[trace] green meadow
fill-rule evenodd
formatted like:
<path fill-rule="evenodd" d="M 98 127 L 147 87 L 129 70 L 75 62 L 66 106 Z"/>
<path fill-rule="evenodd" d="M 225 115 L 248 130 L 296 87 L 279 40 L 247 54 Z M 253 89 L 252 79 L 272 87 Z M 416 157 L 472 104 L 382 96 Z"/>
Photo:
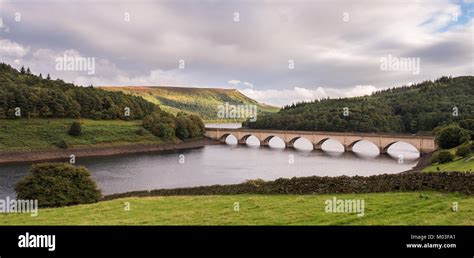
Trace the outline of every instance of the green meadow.
<path fill-rule="evenodd" d="M 442 164 L 437 164 L 439 163 L 431 164 L 422 170 L 426 172 L 447 171 L 472 172 L 474 171 L 474 155 L 472 152 L 469 156 L 465 157 L 461 157 L 457 156 L 450 162 Z M 458 147 L 454 148 L 447 150 L 450 151 L 454 156 Z"/>
<path fill-rule="evenodd" d="M 230 195 L 208 196 L 179 196 L 128 198 L 105 201 L 93 204 L 56 208 L 40 209 L 37 217 L 33 217 L 29 214 L 0 214 L 0 225 L 474 225 L 474 197 L 452 193 L 426 192 L 411 192 L 403 193 L 393 192 L 387 193 L 320 195 Z M 364 216 L 359 216 L 355 213 L 331 213 L 325 212 L 326 202 L 334 197 L 341 199 L 355 199 L 364 200 Z M 453 203 L 457 203 L 458 211 L 453 211 Z"/>
<path fill-rule="evenodd" d="M 134 143 L 157 143 L 161 142 L 160 138 L 155 136 L 143 128 L 140 121 L 106 120 L 76 119 L 18 119 L 14 120 L 0 120 L 0 151 L 22 151 L 44 149 L 57 148 L 56 143 L 63 139 L 70 147 L 112 145 L 118 145 Z M 82 135 L 74 137 L 67 134 L 70 126 L 73 121 L 80 121 L 82 126 Z"/>

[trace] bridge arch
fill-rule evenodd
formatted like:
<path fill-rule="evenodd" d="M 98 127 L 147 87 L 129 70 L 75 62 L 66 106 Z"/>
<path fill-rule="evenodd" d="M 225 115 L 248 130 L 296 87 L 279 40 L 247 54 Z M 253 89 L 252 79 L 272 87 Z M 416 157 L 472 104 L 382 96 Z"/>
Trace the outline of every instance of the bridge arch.
<path fill-rule="evenodd" d="M 392 142 L 383 148 L 383 153 L 393 158 L 400 160 L 415 160 L 419 158 L 420 156 L 424 154 L 423 150 L 419 151 L 421 150 L 418 148 L 412 143 L 401 140 L 399 141 Z M 400 147 L 394 148 L 391 151 L 390 148 L 391 147 L 397 144 L 397 143 L 401 143 Z"/>
<path fill-rule="evenodd" d="M 379 147 L 379 142 L 375 141 L 374 141 L 371 139 L 366 139 L 363 138 L 356 140 L 346 146 L 351 149 L 353 148 L 351 147 L 353 147 L 358 143 L 363 142 L 367 142 L 372 144 L 377 147 Z"/>
<path fill-rule="evenodd" d="M 295 143 L 299 141 L 303 143 L 303 146 L 305 142 L 309 145 L 311 145 L 310 150 L 314 149 L 313 143 L 307 138 L 303 136 L 296 136 L 298 137 L 293 137 L 287 144 L 286 143 L 287 147 L 292 147 L 296 149 L 305 149 L 307 148 L 303 148 L 295 147 Z"/>
<path fill-rule="evenodd" d="M 372 146 L 373 150 L 374 148 L 374 153 L 366 152 L 361 152 L 357 154 L 363 154 L 363 156 L 377 156 L 382 153 L 380 152 L 382 151 L 379 145 L 379 142 L 374 142 L 373 140 L 367 139 L 358 139 L 347 145 L 345 148 L 346 151 L 353 151 L 353 149 L 357 144 L 362 143 L 367 143 Z M 375 152 L 376 150 L 376 154 Z"/>
<path fill-rule="evenodd" d="M 260 145 L 260 141 L 256 135 L 251 134 L 247 134 L 243 136 L 239 139 L 238 140 L 238 144 L 245 144 L 254 146 L 257 145 L 259 146 Z M 247 140 L 251 137 L 254 137 L 258 142 L 258 144 L 247 144 Z"/>
<path fill-rule="evenodd" d="M 226 133 L 222 135 L 219 139 L 219 141 L 223 143 L 227 143 L 226 141 L 229 136 L 233 136 L 234 139 L 235 137 L 235 141 L 236 139 L 238 143 L 238 138 L 236 137 L 237 136 L 231 133 Z"/>
<path fill-rule="evenodd" d="M 280 137 L 276 135 L 271 135 L 266 137 L 265 137 L 261 139 L 260 140 L 260 146 L 269 146 L 270 148 L 270 142 L 272 139 L 276 139 L 282 143 L 284 148 L 285 146 L 285 141 Z"/>
<path fill-rule="evenodd" d="M 312 145 L 314 145 L 314 149 L 318 150 L 322 150 L 322 145 L 329 140 L 330 140 L 334 141 L 338 143 L 343 147 L 343 151 L 346 151 L 346 147 L 343 142 L 340 141 L 336 139 L 330 137 L 326 137 L 320 140 L 315 144 Z"/>
<path fill-rule="evenodd" d="M 381 148 L 381 153 L 387 153 L 389 148 L 395 144 L 398 143 L 402 143 L 407 144 L 411 146 L 415 149 L 421 154 L 421 150 L 417 147 L 411 143 L 405 141 L 397 140 L 398 141 L 394 141 L 386 145 L 385 147 Z"/>
<path fill-rule="evenodd" d="M 286 142 L 285 141 L 286 147 L 294 147 L 294 142 L 302 137 L 300 136 L 296 136 L 298 137 L 295 137 Z"/>

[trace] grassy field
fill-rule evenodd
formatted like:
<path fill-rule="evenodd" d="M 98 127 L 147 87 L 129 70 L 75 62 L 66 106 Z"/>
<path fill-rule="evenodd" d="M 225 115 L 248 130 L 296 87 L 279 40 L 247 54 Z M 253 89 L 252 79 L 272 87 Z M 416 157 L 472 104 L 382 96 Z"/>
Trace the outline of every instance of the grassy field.
<path fill-rule="evenodd" d="M 211 196 L 181 196 L 130 198 L 120 199 L 93 204 L 51 209 L 40 209 L 37 217 L 33 217 L 29 214 L 0 214 L 0 225 L 474 225 L 474 198 L 469 196 L 450 193 L 424 192 L 420 193 L 412 192 L 410 193 L 385 193 L 363 194 L 328 195 L 255 195 Z M 359 217 L 354 213 L 325 213 L 325 201 L 334 197 L 341 199 L 364 199 L 365 212 L 363 217 Z M 459 211 L 452 211 L 452 202 L 458 202 Z M 239 211 L 234 211 L 235 202 L 239 202 Z M 125 212 L 125 205 L 128 201 L 130 210 Z"/>
<path fill-rule="evenodd" d="M 423 169 L 423 171 L 427 172 L 446 171 L 474 172 L 474 154 L 469 155 L 471 156 L 465 157 L 466 158 L 456 156 L 452 162 L 444 163 L 446 164 L 433 164 Z M 453 148 L 448 150 L 448 151 L 455 155 L 457 148 L 457 147 Z"/>
<path fill-rule="evenodd" d="M 442 164 L 433 164 L 430 166 L 423 169 L 423 171 L 427 172 L 446 171 L 454 171 L 469 172 L 473 172 L 474 170 L 474 156 L 469 157 L 465 158 L 456 157 L 454 161 L 448 163 Z"/>
<path fill-rule="evenodd" d="M 136 131 L 142 128 L 140 121 L 102 120 L 79 119 L 82 125 L 82 135 L 78 137 L 74 137 L 67 134 L 70 125 L 75 119 L 19 119 L 17 120 L 0 120 L 0 151 L 15 151 L 54 148 L 59 148 L 53 145 L 62 139 L 66 141 L 70 147 L 106 145 L 117 145 L 129 143 L 156 143 L 162 140 L 145 130 L 143 135 L 136 134 Z"/>

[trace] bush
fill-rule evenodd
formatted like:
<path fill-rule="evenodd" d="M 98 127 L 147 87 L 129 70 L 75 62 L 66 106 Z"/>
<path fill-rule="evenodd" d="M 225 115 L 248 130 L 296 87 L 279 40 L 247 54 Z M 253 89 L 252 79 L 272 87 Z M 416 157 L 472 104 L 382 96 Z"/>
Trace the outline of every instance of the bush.
<path fill-rule="evenodd" d="M 453 125 L 449 125 L 440 129 L 436 131 L 436 141 L 439 147 L 443 149 L 447 149 L 455 147 L 469 140 L 470 136 L 468 131 L 459 127 L 458 125 L 454 124 Z"/>
<path fill-rule="evenodd" d="M 38 200 L 39 207 L 58 207 L 70 205 L 84 204 L 98 202 L 101 197 L 101 193 L 96 184 L 91 178 L 91 174 L 89 170 L 83 167 L 78 167 L 63 163 L 46 163 L 42 164 L 33 165 L 30 173 L 15 185 L 15 189 L 18 199 Z"/>
<path fill-rule="evenodd" d="M 141 129 L 137 129 L 135 132 L 136 134 L 142 136 L 146 135 L 146 131 L 145 130 L 140 128 Z"/>
<path fill-rule="evenodd" d="M 454 159 L 454 155 L 450 152 L 445 150 L 443 150 L 435 153 L 432 158 L 432 163 L 439 163 L 441 164 L 449 162 L 453 160 Z"/>
<path fill-rule="evenodd" d="M 63 149 L 67 149 L 69 147 L 67 143 L 64 139 L 62 139 L 55 143 L 56 146 Z"/>
<path fill-rule="evenodd" d="M 76 121 L 72 123 L 68 132 L 69 135 L 74 136 L 80 136 L 82 131 L 81 124 L 78 122 Z"/>
<path fill-rule="evenodd" d="M 467 157 L 471 152 L 470 145 L 468 144 L 464 144 L 460 146 L 459 146 L 456 151 L 456 156 L 465 157 Z"/>

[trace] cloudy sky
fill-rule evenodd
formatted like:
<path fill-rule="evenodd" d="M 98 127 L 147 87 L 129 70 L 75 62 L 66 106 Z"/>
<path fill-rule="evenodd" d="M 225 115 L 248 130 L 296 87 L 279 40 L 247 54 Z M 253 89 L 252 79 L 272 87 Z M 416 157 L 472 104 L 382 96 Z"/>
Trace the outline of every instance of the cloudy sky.
<path fill-rule="evenodd" d="M 0 0 L 0 60 L 18 68 L 22 66 L 30 67 L 33 73 L 51 74 L 51 78 L 58 78 L 81 85 L 161 85 L 236 88 L 245 94 L 262 102 L 282 106 L 291 102 L 328 97 L 341 97 L 370 94 L 373 90 L 413 83 L 446 75 L 473 75 L 473 43 L 474 39 L 473 0 L 432 1 L 384 0 L 346 1 L 314 0 L 270 1 L 259 0 L 219 1 L 215 0 L 135 1 L 36 1 Z M 72 57 L 95 58 L 95 70 L 93 74 L 83 71 L 63 71 L 57 69 L 57 57 Z M 383 69 L 381 64 L 390 57 L 419 59 L 419 72 L 399 68 Z"/>

